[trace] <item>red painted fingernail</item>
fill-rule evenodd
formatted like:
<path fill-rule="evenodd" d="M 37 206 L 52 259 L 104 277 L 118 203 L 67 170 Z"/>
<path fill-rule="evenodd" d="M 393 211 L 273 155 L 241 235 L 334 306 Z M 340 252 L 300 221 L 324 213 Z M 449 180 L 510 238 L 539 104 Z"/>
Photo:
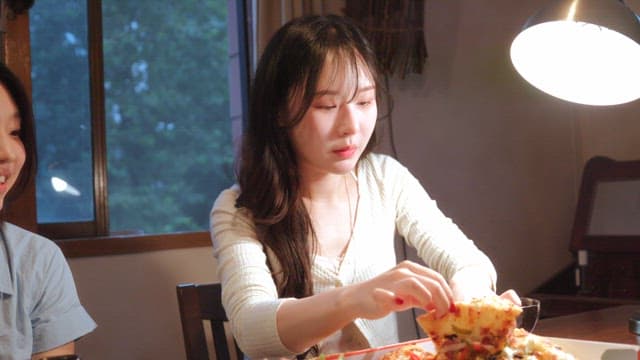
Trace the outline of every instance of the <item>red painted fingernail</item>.
<path fill-rule="evenodd" d="M 395 299 L 395 303 L 398 305 L 402 305 L 404 304 L 404 300 L 402 298 L 396 297 Z"/>
<path fill-rule="evenodd" d="M 455 303 L 451 302 L 449 309 L 450 312 L 456 312 L 457 308 L 456 309 Z"/>

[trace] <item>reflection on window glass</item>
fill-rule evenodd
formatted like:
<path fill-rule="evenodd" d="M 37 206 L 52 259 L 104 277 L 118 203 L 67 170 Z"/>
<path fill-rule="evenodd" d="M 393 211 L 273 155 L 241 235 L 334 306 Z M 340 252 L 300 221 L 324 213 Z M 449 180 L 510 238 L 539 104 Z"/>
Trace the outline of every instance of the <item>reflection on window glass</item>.
<path fill-rule="evenodd" d="M 114 233 L 159 233 L 206 230 L 208 226 L 208 213 L 217 194 L 232 183 L 233 148 L 229 116 L 227 30 L 227 2 L 222 0 L 140 1 L 111 0 L 102 2 L 106 141 L 107 145 L 108 201 L 110 231 Z M 40 162 L 38 185 L 38 209 L 40 222 L 78 221 L 93 218 L 88 71 L 86 35 L 86 5 L 83 1 L 61 3 L 50 0 L 38 0 L 31 11 L 34 98 L 36 109 Z M 50 181 L 55 175 L 57 188 L 66 190 L 56 191 Z"/>
<path fill-rule="evenodd" d="M 38 0 L 30 11 L 32 74 L 32 89 L 36 121 L 39 169 L 36 185 L 38 221 L 44 223 L 79 221 L 92 221 L 94 216 L 90 115 L 89 110 L 89 86 L 86 11 L 85 1 L 77 0 L 66 1 Z"/>

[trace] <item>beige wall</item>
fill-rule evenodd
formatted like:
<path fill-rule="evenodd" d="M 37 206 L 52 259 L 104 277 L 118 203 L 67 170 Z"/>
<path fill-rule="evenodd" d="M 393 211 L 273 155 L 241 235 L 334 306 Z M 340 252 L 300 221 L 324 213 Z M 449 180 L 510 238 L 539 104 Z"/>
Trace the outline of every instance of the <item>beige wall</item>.
<path fill-rule="evenodd" d="M 640 159 L 640 100 L 631 103 L 608 108 L 592 108 L 584 107 L 578 110 L 578 124 L 577 129 L 582 146 L 580 152 L 581 162 L 584 163 L 594 155 L 605 155 L 618 160 L 633 160 Z"/>
<path fill-rule="evenodd" d="M 593 155 L 604 155 L 619 159 L 640 158 L 640 101 L 617 107 L 595 108 L 562 102 L 533 89 L 514 72 L 508 57 L 510 42 L 527 18 L 548 0 L 426 0 L 425 26 L 430 57 L 425 73 L 390 82 L 395 104 L 393 119 L 399 159 L 412 170 L 443 209 L 494 261 L 499 274 L 499 291 L 512 287 L 524 295 L 571 262 L 568 244 L 582 166 Z M 100 325 L 97 331 L 80 342 L 79 351 L 88 359 L 181 359 L 183 355 L 174 285 L 183 281 L 213 281 L 216 277 L 210 249 L 202 248 L 110 257 L 70 260 L 82 300 Z M 404 323 L 407 328 L 413 326 L 410 318 Z M 381 149 L 388 152 L 388 142 Z"/>
<path fill-rule="evenodd" d="M 215 264 L 210 247 L 187 249 L 125 255 L 71 259 L 70 264 L 74 276 L 81 301 L 99 326 L 95 331 L 78 342 L 77 349 L 83 359 L 98 360 L 120 360 L 127 359 L 144 360 L 185 359 L 175 286 L 184 282 L 214 282 L 218 280 L 215 271 Z"/>
<path fill-rule="evenodd" d="M 430 56 L 425 74 L 391 82 L 395 100 L 394 127 L 399 158 L 418 176 L 441 207 L 494 261 L 499 274 L 499 290 L 514 288 L 521 293 L 527 293 L 571 261 L 567 248 L 577 184 L 575 126 L 576 118 L 574 106 L 543 94 L 527 85 L 513 69 L 508 57 L 510 42 L 526 19 L 539 6 L 540 2 L 493 1 L 428 1 L 426 7 L 427 44 Z M 525 272 L 523 261 L 535 259 Z"/>

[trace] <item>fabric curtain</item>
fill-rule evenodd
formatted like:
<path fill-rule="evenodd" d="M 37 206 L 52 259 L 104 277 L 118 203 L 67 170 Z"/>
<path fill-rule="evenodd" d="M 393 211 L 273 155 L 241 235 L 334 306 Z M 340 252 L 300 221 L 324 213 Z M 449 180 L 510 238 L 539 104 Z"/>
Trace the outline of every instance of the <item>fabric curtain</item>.
<path fill-rule="evenodd" d="M 22 14 L 29 10 L 34 4 L 34 0 L 0 0 L 0 33 L 4 33 L 6 30 L 6 21 L 15 19 L 15 16 Z"/>
<path fill-rule="evenodd" d="M 316 15 L 335 14 L 344 15 L 344 8 L 345 4 L 344 0 L 251 0 L 252 17 L 255 22 L 253 32 L 254 39 L 252 52 L 253 54 L 252 61 L 254 70 L 258 59 L 269 40 L 278 28 L 288 21 L 296 17 L 315 14 Z"/>
<path fill-rule="evenodd" d="M 277 29 L 285 23 L 295 17 L 314 14 L 336 14 L 349 16 L 357 22 L 366 34 L 375 49 L 378 59 L 383 71 L 390 76 L 396 74 L 403 78 L 410 73 L 422 74 L 428 55 L 424 31 L 424 0 L 250 0 L 250 11 L 252 22 L 252 56 L 251 61 L 253 70 L 266 44 Z"/>
<path fill-rule="evenodd" d="M 390 75 L 396 73 L 402 78 L 411 73 L 421 74 L 428 55 L 424 31 L 424 0 L 346 0 L 345 14 L 355 19 L 367 34 L 374 48 L 383 71 Z"/>

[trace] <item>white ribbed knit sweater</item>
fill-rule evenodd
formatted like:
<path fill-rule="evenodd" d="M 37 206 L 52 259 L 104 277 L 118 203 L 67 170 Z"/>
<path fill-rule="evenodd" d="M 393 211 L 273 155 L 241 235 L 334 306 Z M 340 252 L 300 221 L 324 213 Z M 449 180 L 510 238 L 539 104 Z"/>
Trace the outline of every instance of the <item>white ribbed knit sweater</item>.
<path fill-rule="evenodd" d="M 481 265 L 485 267 L 495 283 L 496 273 L 490 261 L 459 229 L 451 220 L 445 217 L 417 180 L 406 168 L 390 157 L 378 154 L 372 154 L 361 160 L 356 171 L 360 196 L 359 208 L 352 240 L 347 250 L 339 277 L 335 273 L 335 268 L 325 261 L 315 261 L 313 270 L 314 292 L 319 293 L 340 285 L 347 285 L 369 279 L 395 266 L 394 235 L 396 231 L 413 247 L 428 266 L 438 271 L 447 279 L 464 267 Z M 237 185 L 220 193 L 213 207 L 211 214 L 211 232 L 215 256 L 218 264 L 218 275 L 222 283 L 224 306 L 231 323 L 234 336 L 245 353 L 252 358 L 258 358 L 294 355 L 280 341 L 276 325 L 276 312 L 281 301 L 266 261 L 267 255 L 272 265 L 277 268 L 276 257 L 256 240 L 253 223 L 234 206 L 240 190 Z M 369 346 L 374 347 L 398 342 L 397 326 L 395 314 L 383 318 L 376 320 L 356 319 L 350 331 L 361 332 L 356 337 L 366 339 Z"/>

